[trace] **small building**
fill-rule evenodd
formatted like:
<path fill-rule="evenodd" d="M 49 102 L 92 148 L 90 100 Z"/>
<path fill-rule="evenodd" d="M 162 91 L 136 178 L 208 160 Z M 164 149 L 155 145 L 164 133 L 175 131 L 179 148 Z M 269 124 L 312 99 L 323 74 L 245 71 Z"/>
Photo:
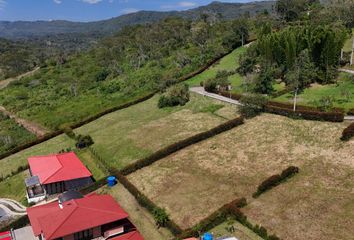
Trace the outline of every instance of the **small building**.
<path fill-rule="evenodd" d="M 87 240 L 91 239 L 130 240 L 144 240 L 141 235 L 132 223 L 128 220 L 128 215 L 110 195 L 98 195 L 94 193 L 84 196 L 76 192 L 70 191 L 59 196 L 59 201 L 33 207 L 27 209 L 27 211 L 34 237 L 39 240 Z M 16 237 L 16 240 L 26 240 L 20 239 Z"/>
<path fill-rule="evenodd" d="M 79 190 L 89 185 L 93 182 L 92 175 L 76 155 L 73 151 L 68 153 L 56 154 L 45 156 L 28 157 L 29 169 L 31 177 L 25 180 L 27 192 L 27 198 L 29 203 L 36 203 L 44 199 L 48 195 L 60 193 L 70 190 Z"/>

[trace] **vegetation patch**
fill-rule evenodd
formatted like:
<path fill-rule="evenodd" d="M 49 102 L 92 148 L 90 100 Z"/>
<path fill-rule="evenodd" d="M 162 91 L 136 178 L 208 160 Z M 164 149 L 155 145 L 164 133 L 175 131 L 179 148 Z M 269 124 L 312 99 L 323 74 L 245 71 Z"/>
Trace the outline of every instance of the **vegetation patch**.
<path fill-rule="evenodd" d="M 27 177 L 29 177 L 29 172 L 27 171 L 23 171 L 4 180 L 0 182 L 0 198 L 6 198 L 13 199 L 22 203 L 25 204 L 27 203 L 26 195 L 25 184 L 24 182 Z"/>
<path fill-rule="evenodd" d="M 28 142 L 32 141 L 36 139 L 36 136 L 17 124 L 14 120 L 4 115 L 0 112 L 0 155 L 21 145 Z"/>

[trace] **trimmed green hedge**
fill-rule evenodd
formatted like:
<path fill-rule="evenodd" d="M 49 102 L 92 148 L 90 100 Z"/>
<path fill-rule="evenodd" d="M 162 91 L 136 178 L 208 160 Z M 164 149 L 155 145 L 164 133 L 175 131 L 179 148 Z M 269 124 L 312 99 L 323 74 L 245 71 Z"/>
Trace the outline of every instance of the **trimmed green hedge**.
<path fill-rule="evenodd" d="M 149 156 L 131 164 L 124 168 L 121 172 L 125 175 L 130 174 L 140 169 L 150 165 L 155 162 L 175 152 L 188 146 L 199 142 L 229 130 L 244 123 L 244 118 L 236 118 L 211 129 L 180 141 L 164 148 L 156 152 Z"/>
<path fill-rule="evenodd" d="M 351 124 L 346 128 L 343 130 L 341 138 L 342 141 L 347 141 L 351 139 L 353 136 L 354 138 L 354 123 Z"/>

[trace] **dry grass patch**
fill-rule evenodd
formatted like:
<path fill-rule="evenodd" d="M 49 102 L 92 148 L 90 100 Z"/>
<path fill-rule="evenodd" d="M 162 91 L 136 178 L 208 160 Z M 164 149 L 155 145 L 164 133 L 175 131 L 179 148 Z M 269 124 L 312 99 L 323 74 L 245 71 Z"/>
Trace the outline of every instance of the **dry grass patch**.
<path fill-rule="evenodd" d="M 145 240 L 165 240 L 174 239 L 172 234 L 168 230 L 164 228 L 158 228 L 155 223 L 153 216 L 145 209 L 139 205 L 135 198 L 131 195 L 129 191 L 122 186 L 123 185 L 118 184 L 112 188 L 104 187 L 98 190 L 98 193 L 105 194 L 109 194 L 113 196 L 124 210 L 129 214 L 129 218 L 143 236 Z"/>
<path fill-rule="evenodd" d="M 128 177 L 135 185 L 160 206 L 165 207 L 170 216 L 184 229 L 194 225 L 224 204 L 240 197 L 250 198 L 260 182 L 266 178 L 281 171 L 292 164 L 301 168 L 319 159 L 323 161 L 337 164 L 341 166 L 354 167 L 354 142 L 342 143 L 339 138 L 347 123 L 332 123 L 296 120 L 274 115 L 266 114 L 247 121 L 244 125 L 215 137 L 189 147 L 132 174 Z"/>

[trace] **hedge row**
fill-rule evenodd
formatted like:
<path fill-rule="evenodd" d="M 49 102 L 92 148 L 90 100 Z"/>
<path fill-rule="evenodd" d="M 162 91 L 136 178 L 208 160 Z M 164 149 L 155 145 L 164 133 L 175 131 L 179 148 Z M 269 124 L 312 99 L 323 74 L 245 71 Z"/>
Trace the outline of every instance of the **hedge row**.
<path fill-rule="evenodd" d="M 190 237 L 199 237 L 203 233 L 210 230 L 215 227 L 226 221 L 229 217 L 233 218 L 239 222 L 246 227 L 250 229 L 265 240 L 280 240 L 280 238 L 275 235 L 268 235 L 268 231 L 264 227 L 250 223 L 247 218 L 240 209 L 240 208 L 244 207 L 247 203 L 245 198 L 235 200 L 230 203 L 226 204 L 208 217 L 203 220 L 198 224 L 192 228 L 184 231 L 184 232 L 177 236 L 178 239 L 182 239 Z"/>
<path fill-rule="evenodd" d="M 141 206 L 145 208 L 152 214 L 157 209 L 161 209 L 152 201 L 146 196 L 137 189 L 123 174 L 118 171 L 115 175 L 120 183 L 133 195 Z M 165 226 L 167 228 L 176 236 L 181 234 L 182 233 L 182 229 L 175 223 L 170 219 L 168 219 Z"/>
<path fill-rule="evenodd" d="M 26 149 L 38 144 L 42 143 L 50 139 L 58 136 L 62 134 L 63 134 L 63 130 L 59 130 L 43 136 L 33 141 L 26 143 L 15 148 L 5 153 L 1 154 L 0 155 L 0 160 L 1 160 L 11 155 Z"/>
<path fill-rule="evenodd" d="M 293 109 L 282 107 L 276 106 L 271 103 L 268 103 L 265 107 L 265 112 L 276 114 L 294 118 L 300 118 L 308 120 L 326 121 L 333 122 L 343 122 L 344 120 L 344 113 L 341 111 L 326 112 L 322 112 L 317 110 L 303 110 L 299 108 L 294 112 Z"/>
<path fill-rule="evenodd" d="M 24 227 L 29 224 L 29 219 L 27 215 L 23 216 L 22 216 L 14 221 L 7 225 L 1 226 L 0 228 L 0 232 L 10 231 L 12 229 L 16 229 Z"/>
<path fill-rule="evenodd" d="M 347 116 L 348 115 L 354 116 L 354 108 L 352 109 L 351 109 L 347 112 Z"/>
<path fill-rule="evenodd" d="M 244 118 L 236 118 L 220 125 L 207 131 L 198 134 L 188 138 L 180 141 L 164 148 L 158 151 L 147 157 L 133 163 L 124 168 L 121 172 L 125 175 L 130 174 L 140 169 L 150 165 L 155 162 L 175 152 L 188 146 L 199 142 L 231 129 L 244 123 Z"/>
<path fill-rule="evenodd" d="M 265 180 L 258 186 L 257 190 L 253 195 L 254 198 L 256 198 L 260 196 L 263 193 L 269 190 L 285 181 L 299 172 L 299 168 L 294 166 L 291 166 L 284 170 L 283 170 L 281 174 L 277 174 L 270 177 Z"/>
<path fill-rule="evenodd" d="M 346 128 L 343 130 L 341 138 L 342 141 L 347 141 L 351 139 L 353 136 L 354 138 L 354 123 L 351 124 Z"/>

